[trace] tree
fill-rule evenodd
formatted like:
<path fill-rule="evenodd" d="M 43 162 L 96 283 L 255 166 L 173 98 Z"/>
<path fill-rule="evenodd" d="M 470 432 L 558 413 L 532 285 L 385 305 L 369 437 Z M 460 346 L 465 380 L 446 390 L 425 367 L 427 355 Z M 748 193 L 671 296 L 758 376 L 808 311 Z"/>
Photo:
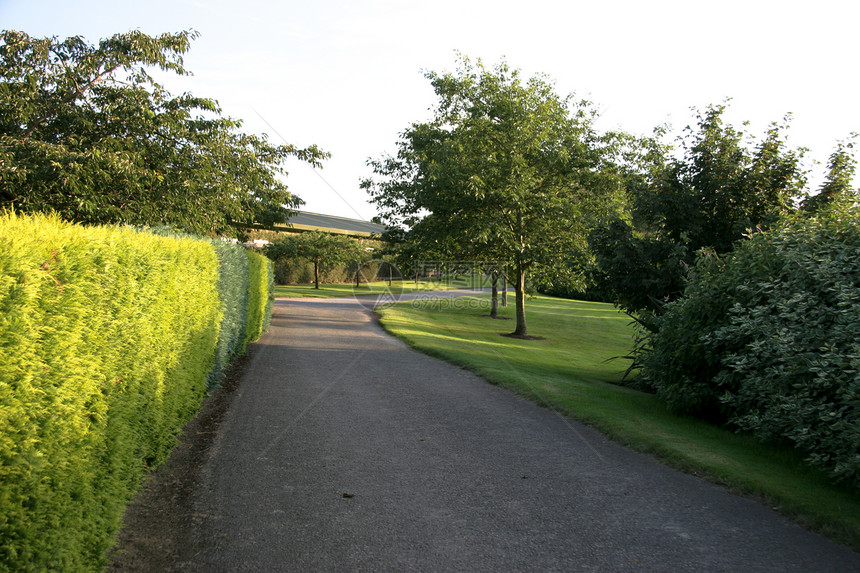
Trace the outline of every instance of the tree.
<path fill-rule="evenodd" d="M 665 301 L 677 298 L 683 291 L 687 268 L 694 263 L 696 252 L 706 247 L 725 254 L 750 230 L 769 228 L 793 210 L 804 189 L 805 177 L 801 162 L 805 149 L 788 149 L 783 134 L 788 125 L 772 124 L 763 139 L 750 149 L 744 142 L 748 134 L 723 123 L 724 105 L 710 106 L 698 116 L 698 129 L 687 128 L 681 143 L 682 157 L 672 157 L 666 146 L 654 145 L 647 160 L 642 184 L 633 189 L 632 214 L 629 220 L 613 219 L 591 233 L 590 242 L 598 263 L 597 282 L 614 296 L 617 303 L 629 310 L 659 312 Z"/>
<path fill-rule="evenodd" d="M 663 166 L 659 166 L 651 181 L 651 185 L 637 198 L 636 205 L 652 227 L 663 237 L 685 244 L 693 251 L 708 246 L 724 253 L 750 229 L 759 226 L 770 226 L 794 208 L 794 203 L 803 193 L 805 178 L 800 163 L 805 150 L 788 149 L 782 134 L 788 127 L 787 121 L 782 125 L 772 124 L 763 139 L 751 150 L 743 142 L 749 135 L 723 122 L 726 105 L 712 105 L 698 115 L 698 131 L 687 128 L 686 137 L 682 140 L 683 158 L 672 158 Z"/>
<path fill-rule="evenodd" d="M 435 245 L 459 258 L 505 262 L 512 271 L 516 294 L 516 328 L 513 335 L 527 336 L 525 297 L 527 272 L 539 266 L 550 267 L 560 257 L 573 250 L 585 248 L 585 231 L 588 215 L 606 206 L 608 198 L 620 192 L 620 183 L 606 168 L 608 141 L 592 127 L 596 113 L 588 102 L 559 97 L 546 77 L 537 76 L 525 81 L 503 62 L 491 70 L 462 56 L 457 73 L 426 73 L 439 100 L 432 122 L 411 125 L 400 137 L 397 155 L 369 162 L 379 179 L 362 182 L 385 223 L 425 246 Z"/>
<path fill-rule="evenodd" d="M 321 269 L 326 266 L 332 266 L 343 263 L 358 261 L 361 257 L 361 249 L 357 242 L 343 235 L 332 235 L 316 231 L 286 236 L 267 247 L 266 255 L 273 260 L 283 257 L 298 257 L 306 259 L 314 264 L 314 280 L 315 288 L 319 289 Z"/>
<path fill-rule="evenodd" d="M 856 203 L 858 199 L 858 191 L 852 188 L 852 183 L 856 167 L 856 160 L 853 154 L 853 140 L 856 134 L 847 142 L 839 142 L 836 148 L 829 158 L 828 163 L 828 172 L 824 182 L 816 195 L 806 198 L 802 206 L 805 211 L 815 213 L 835 206 Z"/>
<path fill-rule="evenodd" d="M 84 223 L 121 223 L 156 226 L 167 225 L 198 233 L 224 233 L 232 221 L 268 224 L 285 220 L 291 209 L 301 204 L 281 180 L 284 160 L 292 156 L 316 165 L 328 155 L 313 145 L 303 150 L 291 145 L 271 145 L 265 137 L 241 133 L 241 121 L 222 116 L 216 101 L 187 94 L 172 97 L 149 73 L 155 69 L 187 76 L 182 57 L 197 34 L 189 31 L 152 37 L 137 31 L 115 35 L 92 46 L 79 37 L 37 39 L 16 31 L 0 32 L 0 206 L 26 212 L 54 210 L 68 220 Z"/>

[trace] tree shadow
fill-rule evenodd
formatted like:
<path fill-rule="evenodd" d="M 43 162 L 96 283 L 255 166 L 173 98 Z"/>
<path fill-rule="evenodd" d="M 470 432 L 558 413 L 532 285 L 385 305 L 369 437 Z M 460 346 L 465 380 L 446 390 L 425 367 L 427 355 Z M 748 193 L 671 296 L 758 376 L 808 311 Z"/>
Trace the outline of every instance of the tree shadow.
<path fill-rule="evenodd" d="M 537 336 L 526 335 L 522 335 L 514 333 L 502 333 L 499 335 L 506 337 L 519 339 L 524 340 L 546 340 L 546 338 Z"/>

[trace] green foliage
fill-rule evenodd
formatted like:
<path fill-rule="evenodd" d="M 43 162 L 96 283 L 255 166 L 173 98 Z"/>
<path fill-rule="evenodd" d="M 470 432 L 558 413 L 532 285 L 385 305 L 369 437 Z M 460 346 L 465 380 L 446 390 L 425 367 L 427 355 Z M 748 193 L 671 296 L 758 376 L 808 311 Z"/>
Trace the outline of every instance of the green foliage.
<path fill-rule="evenodd" d="M 185 75 L 182 57 L 197 34 L 189 31 L 152 37 L 137 31 L 114 35 L 92 46 L 79 37 L 38 39 L 14 30 L 0 32 L 0 206 L 23 212 L 57 211 L 64 219 L 85 223 L 124 223 L 153 226 L 166 225 L 204 234 L 231 231 L 230 221 L 267 224 L 285 221 L 289 208 L 302 204 L 281 181 L 284 161 L 292 156 L 316 165 L 328 155 L 313 146 L 303 150 L 291 145 L 271 145 L 266 138 L 240 132 L 241 121 L 221 116 L 216 101 L 187 94 L 172 96 L 149 75 L 153 68 Z"/>
<path fill-rule="evenodd" d="M 272 261 L 266 258 L 265 263 L 265 304 L 262 315 L 262 324 L 261 333 L 267 332 L 272 322 L 274 302 L 274 266 Z M 259 284 L 262 291 L 263 283 L 262 276 Z M 257 340 L 259 336 L 249 340 L 252 342 Z"/>
<path fill-rule="evenodd" d="M 219 297 L 223 305 L 223 318 L 220 326 L 214 364 L 206 386 L 211 389 L 219 385 L 223 378 L 226 368 L 235 358 L 243 353 L 246 345 L 246 331 L 249 320 L 250 300 L 251 289 L 258 290 L 258 285 L 251 282 L 251 273 L 246 249 L 239 245 L 218 240 L 212 240 L 219 262 L 218 285 Z"/>
<path fill-rule="evenodd" d="M 321 276 L 328 270 L 332 270 L 339 266 L 352 264 L 353 276 L 356 263 L 367 259 L 368 255 L 357 241 L 346 236 L 329 234 L 318 231 L 313 231 L 304 233 L 285 235 L 268 246 L 265 251 L 266 255 L 274 261 L 288 261 L 293 265 L 308 261 L 313 265 L 313 279 L 315 288 L 319 288 Z M 288 282 L 291 277 L 287 276 L 283 282 Z"/>
<path fill-rule="evenodd" d="M 503 62 L 491 70 L 462 56 L 458 73 L 426 73 L 439 100 L 432 122 L 412 125 L 401 135 L 396 156 L 369 162 L 379 179 L 362 182 L 391 231 L 401 235 L 400 240 L 416 243 L 425 257 L 504 262 L 514 275 L 512 280 L 517 291 L 517 335 L 527 335 L 524 306 L 525 274 L 539 265 L 547 270 L 571 270 L 564 264 L 573 252 L 586 250 L 585 230 L 591 216 L 607 217 L 624 188 L 611 160 L 620 139 L 595 132 L 596 111 L 591 103 L 557 95 L 551 81 L 539 76 L 524 80 Z"/>
<path fill-rule="evenodd" d="M 315 279 L 314 272 L 314 264 L 306 259 L 286 257 L 282 256 L 273 261 L 276 284 L 282 285 L 291 284 L 313 284 Z M 347 263 L 331 266 L 323 266 L 319 271 L 320 285 L 328 284 L 349 283 L 354 282 L 356 263 Z"/>
<path fill-rule="evenodd" d="M 589 244 L 595 257 L 596 264 L 592 271 L 592 277 L 599 291 L 606 293 L 610 301 L 619 303 L 623 308 L 633 311 L 660 309 L 664 301 L 677 298 L 683 291 L 687 268 L 688 248 L 682 244 L 649 236 L 638 235 L 630 224 L 620 219 L 615 219 L 590 231 Z"/>
<path fill-rule="evenodd" d="M 271 320 L 274 298 L 274 275 L 272 261 L 258 253 L 243 249 L 247 258 L 248 278 L 249 289 L 247 296 L 247 319 L 245 326 L 244 337 L 241 344 L 241 352 L 247 344 L 256 340 L 268 329 Z"/>
<path fill-rule="evenodd" d="M 682 297 L 666 306 L 664 315 L 652 319 L 654 328 L 648 337 L 650 352 L 645 354 L 643 378 L 650 380 L 673 411 L 687 413 L 714 421 L 725 421 L 726 417 L 719 400 L 722 390 L 712 385 L 713 378 L 719 370 L 722 348 L 714 347 L 703 335 L 724 325 L 728 321 L 727 312 L 737 285 L 743 285 L 742 268 L 725 269 L 723 260 L 711 251 L 702 251 Z"/>
<path fill-rule="evenodd" d="M 856 168 L 856 160 L 853 153 L 853 147 L 857 134 L 853 134 L 852 138 L 847 142 L 839 142 L 836 148 L 829 158 L 828 163 L 828 172 L 824 182 L 816 195 L 806 198 L 803 204 L 803 210 L 815 213 L 832 207 L 849 206 L 858 203 L 858 190 L 851 187 Z"/>
<path fill-rule="evenodd" d="M 223 309 L 216 289 L 218 260 L 209 242 L 159 236 L 130 229 L 73 226 L 44 216 L 26 217 L 6 214 L 0 221 L 0 493 L 0 570 L 98 570 L 104 566 L 104 555 L 120 522 L 125 503 L 137 487 L 146 467 L 157 465 L 166 457 L 181 427 L 200 405 L 214 358 Z"/>
<path fill-rule="evenodd" d="M 698 115 L 697 130 L 688 127 L 680 141 L 682 157 L 672 157 L 668 148 L 652 141 L 643 155 L 643 178 L 632 189 L 632 220 L 614 219 L 592 233 L 589 240 L 596 257 L 598 269 L 594 277 L 599 289 L 614 293 L 615 300 L 625 309 L 636 312 L 660 312 L 665 301 L 677 298 L 682 293 L 687 267 L 693 264 L 697 250 L 709 248 L 725 254 L 749 229 L 768 228 L 793 211 L 795 203 L 803 193 L 806 178 L 800 164 L 805 150 L 788 149 L 783 134 L 788 125 L 772 124 L 763 139 L 748 147 L 744 140 L 754 141 L 750 135 L 722 122 L 726 106 L 710 106 Z"/>
<path fill-rule="evenodd" d="M 661 396 L 673 410 L 704 416 L 752 433 L 764 440 L 789 442 L 809 456 L 807 460 L 842 481 L 860 486 L 860 323 L 857 319 L 860 307 L 860 211 L 845 208 L 811 219 L 795 218 L 771 232 L 755 234 L 723 259 L 707 253 L 700 258 L 683 298 L 668 305 L 651 340 L 652 350 L 645 360 L 644 375 L 650 378 Z"/>
<path fill-rule="evenodd" d="M 266 272 L 257 267 L 271 265 L 262 255 L 256 254 L 237 244 L 220 240 L 207 239 L 166 228 L 150 228 L 146 231 L 169 237 L 201 240 L 212 244 L 218 257 L 218 293 L 223 309 L 223 318 L 220 325 L 214 363 L 208 378 L 207 389 L 212 390 L 220 384 L 227 368 L 236 357 L 243 354 L 248 343 L 256 340 L 267 329 L 271 316 L 274 286 L 271 269 Z M 252 309 L 256 309 L 256 316 L 250 317 Z"/>

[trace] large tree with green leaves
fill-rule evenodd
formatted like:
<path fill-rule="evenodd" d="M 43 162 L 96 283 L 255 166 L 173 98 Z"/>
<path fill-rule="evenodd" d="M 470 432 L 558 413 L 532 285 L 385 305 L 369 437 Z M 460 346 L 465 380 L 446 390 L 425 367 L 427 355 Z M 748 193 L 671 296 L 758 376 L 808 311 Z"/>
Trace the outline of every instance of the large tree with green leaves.
<path fill-rule="evenodd" d="M 659 311 L 665 301 L 679 297 L 684 288 L 686 269 L 694 263 L 696 251 L 707 247 L 724 254 L 751 229 L 768 228 L 792 211 L 804 193 L 805 173 L 800 164 L 805 150 L 788 148 L 784 135 L 787 125 L 772 124 L 763 138 L 755 142 L 747 133 L 723 122 L 726 105 L 714 105 L 698 113 L 696 129 L 688 127 L 680 141 L 680 154 L 673 154 L 665 145 L 652 147 L 640 186 L 633 187 L 631 218 L 610 220 L 594 230 L 590 239 L 599 266 L 598 281 L 603 289 L 614 294 L 616 302 L 631 311 Z"/>
<path fill-rule="evenodd" d="M 392 228 L 400 228 L 406 240 L 419 241 L 425 248 L 443 250 L 456 257 L 506 262 L 516 290 L 516 336 L 526 336 L 525 295 L 527 273 L 537 267 L 552 268 L 572 251 L 585 248 L 585 230 L 590 216 L 612 208 L 612 199 L 620 195 L 621 179 L 607 160 L 611 138 L 599 135 L 593 125 L 596 113 L 590 103 L 558 96 L 552 83 L 542 75 L 525 80 L 503 62 L 491 70 L 462 56 L 456 73 L 426 73 L 439 100 L 432 121 L 411 125 L 400 137 L 397 154 L 369 162 L 378 178 L 362 182 L 385 222 Z"/>
<path fill-rule="evenodd" d="M 226 232 L 231 222 L 255 222 L 265 224 L 284 221 L 290 210 L 302 203 L 282 182 L 284 160 L 293 156 L 316 165 L 327 156 L 314 145 L 303 150 L 291 145 L 272 145 L 265 137 L 241 133 L 241 121 L 222 116 L 216 101 L 187 94 L 173 96 L 152 76 L 154 69 L 187 76 L 182 57 L 196 34 L 190 31 L 152 37 L 137 31 L 115 35 L 94 46 L 79 37 L 38 39 L 17 31 L 0 32 L 0 206 L 26 212 L 54 210 L 68 220 L 85 223 L 123 223 L 143 225 L 167 225 L 199 233 Z"/>

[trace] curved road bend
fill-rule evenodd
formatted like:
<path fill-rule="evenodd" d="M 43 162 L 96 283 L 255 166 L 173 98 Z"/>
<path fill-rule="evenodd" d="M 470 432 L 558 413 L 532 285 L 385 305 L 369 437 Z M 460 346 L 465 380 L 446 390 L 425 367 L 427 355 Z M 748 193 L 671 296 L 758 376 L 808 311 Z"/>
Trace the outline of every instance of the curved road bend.
<path fill-rule="evenodd" d="M 277 300 L 271 330 L 261 339 L 214 442 L 195 497 L 194 558 L 177 566 L 184 571 L 429 571 L 744 571 L 860 571 L 860 555 L 792 524 L 768 507 L 664 466 L 649 458 L 608 441 L 595 431 L 521 399 L 461 369 L 413 351 L 380 329 L 369 312 L 353 299 Z"/>

